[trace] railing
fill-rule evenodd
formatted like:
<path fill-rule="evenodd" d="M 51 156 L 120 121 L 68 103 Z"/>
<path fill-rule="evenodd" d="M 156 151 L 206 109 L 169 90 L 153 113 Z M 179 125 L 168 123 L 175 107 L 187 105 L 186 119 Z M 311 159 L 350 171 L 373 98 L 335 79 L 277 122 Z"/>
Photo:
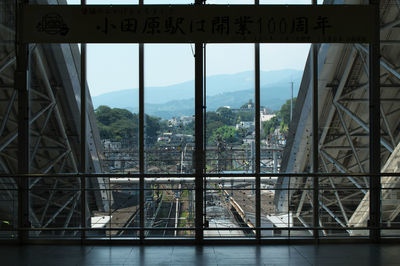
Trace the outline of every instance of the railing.
<path fill-rule="evenodd" d="M 86 240 L 118 240 L 125 239 L 141 241 L 164 238 L 187 239 L 195 240 L 197 231 L 206 232 L 203 239 L 251 239 L 255 241 L 274 238 L 293 239 L 316 239 L 312 231 L 318 230 L 317 238 L 323 239 L 342 238 L 340 239 L 368 238 L 370 230 L 379 230 L 383 238 L 400 236 L 399 210 L 400 180 L 400 173 L 383 173 L 379 176 L 362 174 L 294 173 L 278 173 L 260 174 L 260 191 L 257 190 L 255 174 L 246 173 L 206 174 L 202 177 L 204 184 L 202 217 L 196 217 L 195 185 L 196 175 L 187 174 L 84 174 L 28 175 L 0 175 L 0 240 L 16 240 L 19 234 L 27 232 L 30 240 L 51 240 L 70 239 L 81 240 L 84 230 Z M 378 214 L 382 222 L 378 228 L 369 226 L 369 221 L 374 214 L 369 211 L 369 179 L 381 177 L 382 186 L 381 195 L 382 213 Z M 30 227 L 19 226 L 19 201 L 24 194 L 28 197 Z M 316 176 L 319 181 L 319 204 L 317 213 L 313 212 L 313 180 Z M 105 181 L 104 188 L 93 187 L 90 180 L 101 178 Z M 27 190 L 18 189 L 18 181 L 22 179 L 28 179 L 30 185 Z M 81 190 L 86 193 L 86 206 L 81 205 Z M 195 227 L 195 219 L 201 219 L 203 227 Z M 108 203 L 99 204 L 96 194 L 103 195 L 102 200 Z M 349 178 L 361 185 L 357 186 L 351 182 L 340 182 Z M 313 216 L 317 216 L 319 224 L 313 225 Z M 144 197 L 144 206 L 140 209 L 140 197 Z M 144 189 L 140 190 L 139 181 L 144 180 Z M 82 187 L 81 178 L 86 178 L 86 187 Z M 140 230 L 145 230 L 144 239 L 140 239 Z M 81 225 L 82 215 L 86 217 L 86 224 Z M 233 206 L 240 218 L 236 217 L 231 210 Z M 98 206 L 111 206 L 102 211 Z M 140 221 L 140 215 L 144 215 L 144 225 Z M 256 226 L 257 218 L 261 220 L 260 227 Z M 258 203 L 256 194 L 260 195 Z"/>

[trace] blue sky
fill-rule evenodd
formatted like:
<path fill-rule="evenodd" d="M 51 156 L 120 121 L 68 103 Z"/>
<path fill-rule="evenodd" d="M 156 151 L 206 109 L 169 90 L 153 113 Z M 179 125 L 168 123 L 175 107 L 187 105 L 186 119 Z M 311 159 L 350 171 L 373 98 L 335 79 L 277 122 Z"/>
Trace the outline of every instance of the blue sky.
<path fill-rule="evenodd" d="M 88 44 L 88 82 L 90 90 L 93 96 L 108 92 L 138 87 L 138 49 L 136 44 Z M 150 44 L 145 46 L 145 87 L 165 86 L 187 81 L 194 79 L 194 60 L 192 51 L 193 47 L 189 44 Z M 254 44 L 208 44 L 207 49 L 207 60 L 212 63 L 207 64 L 207 76 L 222 74 L 232 74 L 240 72 L 254 70 Z M 265 71 L 289 68 L 303 70 L 309 50 L 310 44 L 261 44 L 261 70 Z M 135 4 L 138 0 L 87 0 L 87 4 Z M 294 0 L 260 0 L 260 4 L 308 4 L 312 1 Z M 193 3 L 193 0 L 144 0 L 145 4 L 184 4 Z M 254 1 L 242 0 L 207 0 L 208 4 L 252 4 Z M 71 4 L 79 4 L 80 0 L 67 0 Z"/>

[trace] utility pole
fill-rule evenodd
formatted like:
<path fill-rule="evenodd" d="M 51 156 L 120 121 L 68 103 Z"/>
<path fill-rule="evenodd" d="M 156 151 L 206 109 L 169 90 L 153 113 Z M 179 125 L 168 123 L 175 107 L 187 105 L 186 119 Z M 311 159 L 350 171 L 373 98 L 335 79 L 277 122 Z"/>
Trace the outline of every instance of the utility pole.
<path fill-rule="evenodd" d="M 290 121 L 292 120 L 293 112 L 293 86 L 294 82 L 293 81 L 289 82 L 291 83 L 291 97 L 290 112 Z"/>

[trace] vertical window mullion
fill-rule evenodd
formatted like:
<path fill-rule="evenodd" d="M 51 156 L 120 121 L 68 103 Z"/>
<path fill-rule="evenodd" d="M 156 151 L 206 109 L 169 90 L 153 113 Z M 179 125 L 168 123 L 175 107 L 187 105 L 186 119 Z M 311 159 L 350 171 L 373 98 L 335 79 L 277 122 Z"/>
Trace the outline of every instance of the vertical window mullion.
<path fill-rule="evenodd" d="M 258 241 L 261 237 L 261 232 L 259 228 L 261 227 L 261 194 L 260 187 L 261 189 L 260 180 L 260 151 L 261 147 L 260 138 L 260 132 L 261 128 L 260 123 L 260 44 L 256 42 L 255 47 L 255 106 L 255 164 L 255 177 L 256 187 L 255 185 L 256 193 L 255 197 L 256 205 L 256 238 Z M 256 2 L 258 5 L 258 0 Z"/>
<path fill-rule="evenodd" d="M 87 119 L 86 121 L 87 105 L 86 85 L 87 79 L 87 43 L 81 43 L 81 71 L 80 76 L 81 85 L 80 83 L 81 95 L 81 128 L 80 132 L 81 136 L 80 147 L 81 159 L 80 164 L 80 168 L 81 176 L 80 174 L 81 190 L 81 227 L 85 229 L 81 231 L 81 241 L 84 242 L 86 238 L 86 227 L 87 223 L 86 212 L 87 200 L 86 195 L 87 187 L 85 175 L 87 170 L 87 137 L 86 139 L 87 131 Z M 81 5 L 83 8 L 86 4 L 86 0 L 81 0 Z"/>
<path fill-rule="evenodd" d="M 142 243 L 144 240 L 144 229 L 145 225 L 144 220 L 144 175 L 145 169 L 144 164 L 145 166 L 144 157 L 144 44 L 139 42 L 139 171 L 140 175 L 139 180 L 139 207 L 140 221 L 139 225 L 140 229 L 139 232 L 140 242 Z M 144 5 L 143 0 L 139 0 L 139 5 Z"/>
<path fill-rule="evenodd" d="M 261 183 L 260 172 L 260 155 L 261 151 L 260 134 L 261 129 L 260 116 L 260 44 L 255 42 L 255 61 L 254 59 L 255 65 L 255 124 L 255 181 L 255 185 L 256 193 L 255 197 L 256 205 L 256 211 L 255 215 L 256 219 L 256 239 L 259 241 L 261 238 L 261 230 L 259 229 L 261 226 L 261 192 L 260 190 L 261 186 L 260 181 Z M 259 6 L 259 0 L 254 1 L 255 6 Z"/>
<path fill-rule="evenodd" d="M 18 138 L 17 142 L 18 148 L 18 162 L 17 167 L 18 174 L 22 175 L 17 177 L 18 183 L 18 237 L 20 242 L 23 243 L 27 241 L 29 236 L 29 231 L 21 230 L 21 228 L 29 228 L 29 176 L 22 176 L 30 173 L 30 118 L 30 107 L 31 103 L 30 98 L 30 78 L 29 73 L 31 65 L 30 62 L 30 58 L 31 54 L 29 49 L 31 44 L 21 43 L 22 31 L 22 10 L 23 4 L 28 4 L 28 0 L 23 0 L 21 1 L 17 1 L 16 38 L 16 70 L 14 76 L 14 88 L 18 93 Z"/>
<path fill-rule="evenodd" d="M 203 204 L 203 193 L 205 188 L 203 187 L 204 171 L 204 149 L 203 130 L 204 132 L 203 123 L 204 109 L 203 102 L 203 43 L 195 43 L 195 158 L 196 166 L 195 189 L 195 202 L 196 206 L 195 210 L 196 214 L 195 221 L 195 228 L 196 226 L 195 235 L 197 244 L 203 240 L 203 221 L 204 217 Z"/>
<path fill-rule="evenodd" d="M 313 42 L 312 47 L 312 104 L 312 162 L 313 182 L 313 228 L 314 226 L 313 234 L 315 239 L 319 239 L 319 230 L 315 228 L 319 227 L 319 179 L 316 173 L 318 173 L 318 153 L 319 155 L 318 146 L 319 139 L 318 136 L 318 79 L 318 53 L 319 45 Z M 312 5 L 317 6 L 317 0 L 312 0 Z"/>
<path fill-rule="evenodd" d="M 205 189 L 203 185 L 204 175 L 204 155 L 205 157 L 204 148 L 204 128 L 204 91 L 203 83 L 204 73 L 204 56 L 203 43 L 195 43 L 195 155 L 195 161 L 196 163 L 195 170 L 195 239 L 196 243 L 202 243 L 204 236 L 203 226 L 204 227 L 203 193 Z M 195 0 L 195 5 L 202 5 L 204 1 L 200 0 Z"/>
<path fill-rule="evenodd" d="M 373 6 L 375 14 L 375 18 L 373 32 L 373 42 L 369 44 L 369 114 L 370 126 L 369 145 L 370 159 L 369 164 L 370 174 L 370 216 L 369 220 L 370 234 L 370 239 L 374 242 L 378 242 L 380 239 L 380 229 L 381 207 L 381 184 L 380 175 L 381 167 L 380 156 L 381 152 L 380 135 L 381 131 L 380 130 L 380 31 L 379 27 L 380 23 L 379 14 L 379 0 L 370 0 L 369 4 Z"/>

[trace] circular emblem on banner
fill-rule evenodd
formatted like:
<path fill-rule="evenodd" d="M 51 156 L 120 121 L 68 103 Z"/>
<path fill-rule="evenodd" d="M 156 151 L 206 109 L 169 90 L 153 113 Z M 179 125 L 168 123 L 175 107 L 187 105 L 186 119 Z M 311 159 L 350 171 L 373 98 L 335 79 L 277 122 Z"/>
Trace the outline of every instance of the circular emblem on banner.
<path fill-rule="evenodd" d="M 69 28 L 68 27 L 63 20 L 63 19 L 59 14 L 55 13 L 51 13 L 44 15 L 41 20 L 37 25 L 37 28 L 39 32 L 44 32 L 51 35 L 56 35 L 58 34 L 64 36 L 69 32 Z"/>

